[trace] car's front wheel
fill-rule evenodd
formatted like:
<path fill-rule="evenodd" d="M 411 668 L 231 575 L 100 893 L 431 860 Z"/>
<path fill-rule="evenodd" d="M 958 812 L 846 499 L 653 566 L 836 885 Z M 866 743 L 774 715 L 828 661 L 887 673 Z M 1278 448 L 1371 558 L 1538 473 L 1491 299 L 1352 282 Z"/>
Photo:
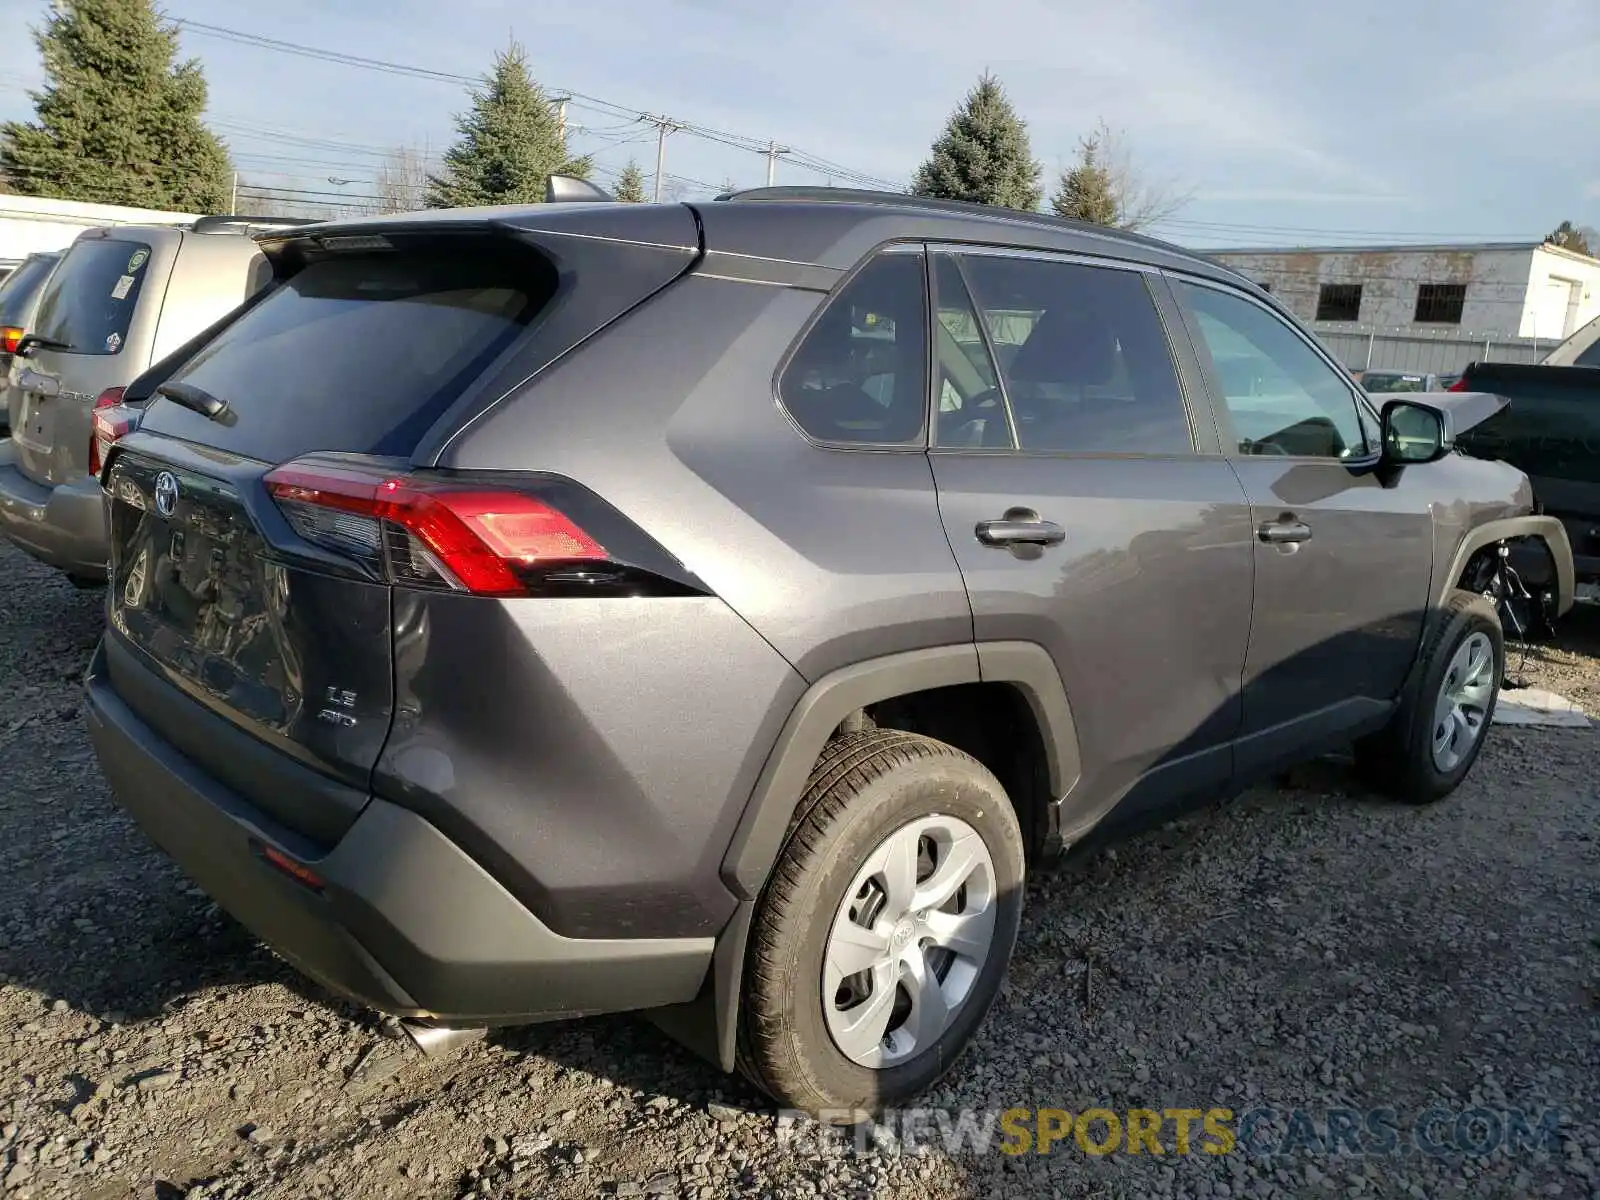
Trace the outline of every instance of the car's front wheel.
<path fill-rule="evenodd" d="M 1022 903 L 1025 855 L 1016 813 L 996 778 L 975 759 L 944 743 L 890 729 L 844 735 L 830 743 L 816 767 L 756 914 L 747 961 L 740 1024 L 740 1065 L 747 1076 L 781 1104 L 839 1123 L 853 1121 L 918 1094 L 946 1072 L 973 1037 L 998 992 L 1014 946 Z"/>
<path fill-rule="evenodd" d="M 1447 601 L 1424 647 L 1414 687 L 1406 695 L 1387 728 L 1356 745 L 1357 762 L 1365 779 L 1374 787 L 1409 803 L 1426 804 L 1450 794 L 1465 778 L 1480 751 L 1496 705 L 1505 665 L 1503 633 L 1495 606 L 1483 596 L 1458 589 Z"/>

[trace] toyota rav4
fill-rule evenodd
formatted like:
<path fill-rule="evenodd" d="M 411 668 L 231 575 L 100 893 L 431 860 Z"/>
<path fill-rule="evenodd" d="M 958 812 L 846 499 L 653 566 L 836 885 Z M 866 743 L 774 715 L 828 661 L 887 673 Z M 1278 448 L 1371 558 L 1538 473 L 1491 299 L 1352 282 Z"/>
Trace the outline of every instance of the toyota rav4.
<path fill-rule="evenodd" d="M 1571 554 L 1560 522 L 1535 515 L 1522 472 L 1452 452 L 1453 437 L 1502 403 L 1479 393 L 1371 399 L 1275 299 L 1230 270 L 1162 242 L 1041 216 L 873 193 L 769 188 L 694 204 L 555 203 L 362 219 L 261 235 L 273 281 L 192 349 L 127 389 L 138 428 L 107 443 L 102 474 L 110 534 L 109 628 L 87 674 L 92 738 L 117 798 L 209 894 L 286 958 L 336 992 L 437 1030 L 639 1009 L 790 1107 L 867 1112 L 919 1092 L 951 1067 L 992 1005 L 1011 957 L 1028 874 L 1122 820 L 1224 793 L 1351 742 L 1366 778 L 1407 802 L 1436 801 L 1462 782 L 1486 738 L 1505 659 L 1493 594 L 1505 542 L 1537 538 L 1554 561 L 1558 610 L 1572 604 Z"/>

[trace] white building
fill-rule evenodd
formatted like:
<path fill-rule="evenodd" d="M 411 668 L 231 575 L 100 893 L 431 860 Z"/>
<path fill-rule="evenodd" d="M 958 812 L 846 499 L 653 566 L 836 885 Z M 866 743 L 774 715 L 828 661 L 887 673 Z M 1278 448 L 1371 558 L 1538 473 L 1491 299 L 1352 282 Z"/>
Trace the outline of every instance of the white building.
<path fill-rule="evenodd" d="M 1547 244 L 1527 243 L 1221 250 L 1206 253 L 1259 282 L 1321 334 L 1375 333 L 1379 335 L 1442 336 L 1445 340 L 1480 343 L 1530 339 L 1557 343 L 1600 313 L 1600 260 Z"/>
<path fill-rule="evenodd" d="M 65 249 L 86 228 L 133 224 L 187 224 L 197 220 L 196 215 L 104 204 L 95 204 L 41 197 L 0 194 L 0 270 L 14 267 L 32 252 Z"/>

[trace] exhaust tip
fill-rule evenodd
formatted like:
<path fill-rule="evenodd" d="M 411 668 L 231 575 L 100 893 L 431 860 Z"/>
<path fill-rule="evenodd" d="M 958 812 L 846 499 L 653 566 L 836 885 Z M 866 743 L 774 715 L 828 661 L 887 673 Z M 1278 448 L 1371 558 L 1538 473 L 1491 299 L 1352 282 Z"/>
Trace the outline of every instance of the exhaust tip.
<path fill-rule="evenodd" d="M 454 1027 L 404 1019 L 400 1024 L 402 1029 L 415 1047 L 428 1057 L 442 1057 L 471 1042 L 486 1037 L 487 1029 L 483 1027 Z"/>

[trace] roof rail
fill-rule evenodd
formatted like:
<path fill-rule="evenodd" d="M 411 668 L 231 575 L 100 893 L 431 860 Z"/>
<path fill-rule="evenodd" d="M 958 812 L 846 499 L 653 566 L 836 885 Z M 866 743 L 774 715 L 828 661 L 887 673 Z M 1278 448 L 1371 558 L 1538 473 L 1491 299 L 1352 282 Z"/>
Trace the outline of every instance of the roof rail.
<path fill-rule="evenodd" d="M 1187 255 L 1192 253 L 1163 240 L 1134 232 L 1058 216 L 1048 213 L 956 200 L 919 196 L 906 193 L 809 185 L 790 185 L 752 188 L 724 193 L 715 197 L 716 201 L 743 202 L 751 201 L 808 202 L 895 206 L 976 216 L 1005 218 L 1075 231 L 1107 236 L 1166 249 L 1178 249 Z"/>
<path fill-rule="evenodd" d="M 203 216 L 197 219 L 190 228 L 197 233 L 208 233 L 229 230 L 244 230 L 302 226 L 323 223 L 320 219 L 308 218 L 274 217 L 226 214 Z"/>
<path fill-rule="evenodd" d="M 576 202 L 581 203 L 604 202 L 614 202 L 615 198 L 589 181 L 568 175 L 552 174 L 548 179 L 546 193 L 546 203 Z"/>

